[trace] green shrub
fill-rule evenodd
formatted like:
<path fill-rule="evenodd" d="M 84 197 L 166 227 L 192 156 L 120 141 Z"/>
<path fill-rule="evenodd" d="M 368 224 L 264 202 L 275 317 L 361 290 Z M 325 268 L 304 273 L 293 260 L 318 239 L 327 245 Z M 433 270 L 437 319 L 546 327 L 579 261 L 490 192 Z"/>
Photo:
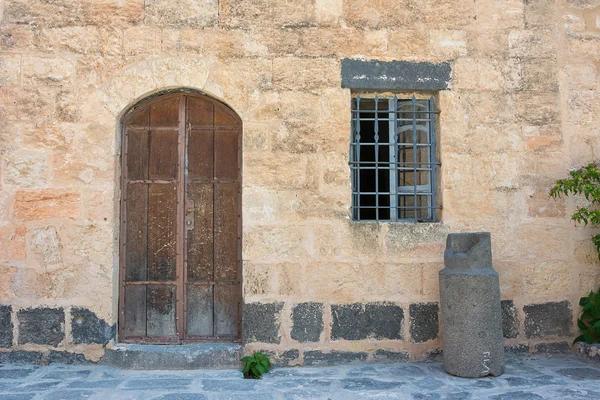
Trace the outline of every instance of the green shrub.
<path fill-rule="evenodd" d="M 584 341 L 589 344 L 600 342 L 600 289 L 597 293 L 592 292 L 586 297 L 582 297 L 580 300 L 579 305 L 583 307 L 582 315 L 578 320 L 578 327 L 582 334 L 575 339 L 573 343 L 578 342 L 582 342 Z"/>
<path fill-rule="evenodd" d="M 252 356 L 247 356 L 242 358 L 241 361 L 245 363 L 245 364 L 242 370 L 245 379 L 260 379 L 262 375 L 268 372 L 270 368 L 271 364 L 268 358 L 259 352 L 255 352 Z"/>
<path fill-rule="evenodd" d="M 598 164 L 591 163 L 578 169 L 571 170 L 569 173 L 570 177 L 565 179 L 558 180 L 555 185 L 550 191 L 550 195 L 554 198 L 559 198 L 563 195 L 567 196 L 572 195 L 582 195 L 591 203 L 589 207 L 579 207 L 571 218 L 576 222 L 585 224 L 600 225 L 600 194 L 600 170 Z M 592 237 L 592 241 L 596 248 L 600 260 L 600 233 Z"/>

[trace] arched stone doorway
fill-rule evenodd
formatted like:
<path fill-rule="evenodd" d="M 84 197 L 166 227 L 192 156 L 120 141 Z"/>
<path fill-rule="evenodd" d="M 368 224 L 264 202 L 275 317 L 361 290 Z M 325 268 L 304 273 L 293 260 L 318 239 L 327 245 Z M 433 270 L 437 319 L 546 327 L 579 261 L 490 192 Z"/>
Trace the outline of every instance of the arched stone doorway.
<path fill-rule="evenodd" d="M 191 91 L 178 91 L 154 96 L 141 102 L 126 113 L 122 120 L 122 145 L 119 320 L 119 339 L 123 342 L 150 343 L 178 343 L 204 341 L 240 341 L 241 330 L 241 120 L 229 107 L 211 97 Z"/>

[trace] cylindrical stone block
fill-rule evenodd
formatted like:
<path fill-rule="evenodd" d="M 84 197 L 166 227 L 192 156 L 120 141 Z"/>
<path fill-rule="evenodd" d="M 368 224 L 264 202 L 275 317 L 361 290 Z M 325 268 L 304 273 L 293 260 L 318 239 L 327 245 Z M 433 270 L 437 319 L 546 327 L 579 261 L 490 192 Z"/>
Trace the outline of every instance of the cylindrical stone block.
<path fill-rule="evenodd" d="M 444 255 L 445 268 L 439 274 L 440 284 L 443 356 L 445 371 L 452 375 L 472 378 L 501 375 L 504 371 L 504 349 L 499 282 L 499 276 L 492 266 L 491 241 L 490 232 L 476 233 L 457 233 L 449 234 Z"/>

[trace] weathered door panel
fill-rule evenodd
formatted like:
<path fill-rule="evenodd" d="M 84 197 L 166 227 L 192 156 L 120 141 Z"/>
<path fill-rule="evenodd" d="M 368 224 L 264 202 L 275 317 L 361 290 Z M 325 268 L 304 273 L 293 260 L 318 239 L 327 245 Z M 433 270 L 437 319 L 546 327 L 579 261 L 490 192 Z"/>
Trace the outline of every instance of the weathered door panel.
<path fill-rule="evenodd" d="M 186 314 L 187 318 L 187 325 L 186 336 L 191 337 L 197 336 L 204 337 L 209 337 L 213 336 L 213 312 L 214 307 L 213 302 L 213 287 L 208 285 L 187 284 L 187 310 Z"/>
<path fill-rule="evenodd" d="M 222 284 L 224 285 L 215 285 L 214 292 L 215 336 L 224 336 L 237 337 L 239 333 L 239 322 L 240 318 L 239 313 L 239 306 L 237 301 L 233 301 L 238 298 L 238 286 L 234 284 L 235 285 Z"/>
<path fill-rule="evenodd" d="M 178 131 L 173 131 L 152 130 L 150 135 L 149 178 L 159 180 L 172 180 L 177 179 L 178 155 Z"/>
<path fill-rule="evenodd" d="M 204 96 L 187 93 L 160 96 L 133 111 L 124 121 L 123 132 L 122 187 L 123 191 L 121 233 L 120 339 L 124 341 L 166 343 L 205 340 L 240 340 L 241 268 L 240 162 L 241 124 L 238 117 L 224 105 Z"/>
<path fill-rule="evenodd" d="M 176 184 L 149 184 L 148 207 L 148 281 L 176 281 L 177 247 L 176 237 L 177 221 L 177 214 L 176 210 L 177 202 Z"/>
<path fill-rule="evenodd" d="M 127 202 L 128 220 L 126 226 L 126 235 L 128 239 L 126 257 L 126 281 L 142 281 L 147 280 L 148 250 L 148 235 L 147 231 L 148 227 L 148 185 L 144 183 L 129 183 L 127 189 L 128 197 Z"/>
<path fill-rule="evenodd" d="M 215 184 L 214 206 L 215 210 L 214 221 L 215 219 L 214 236 L 214 280 L 218 282 L 225 281 L 235 281 L 238 276 L 238 264 L 237 247 L 230 245 L 237 242 L 238 228 L 238 183 L 222 183 L 220 184 Z"/>
<path fill-rule="evenodd" d="M 209 281 L 213 280 L 214 250 L 214 236 L 213 193 L 213 185 L 210 183 L 190 183 L 188 186 L 188 206 L 189 220 L 191 219 L 193 227 L 191 230 L 186 225 L 187 239 L 187 281 Z"/>

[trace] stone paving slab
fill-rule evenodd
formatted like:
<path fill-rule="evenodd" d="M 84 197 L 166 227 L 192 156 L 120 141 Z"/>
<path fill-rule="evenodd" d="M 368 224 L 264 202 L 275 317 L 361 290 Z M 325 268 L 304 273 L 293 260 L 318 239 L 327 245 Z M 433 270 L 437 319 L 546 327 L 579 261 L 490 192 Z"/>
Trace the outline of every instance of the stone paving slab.
<path fill-rule="evenodd" d="M 505 375 L 494 378 L 467 379 L 450 376 L 444 372 L 440 363 L 368 364 L 321 368 L 277 368 L 260 380 L 243 380 L 240 371 L 230 370 L 163 371 L 135 371 L 95 365 L 53 365 L 44 367 L 0 364 L 0 400 L 247 400 L 342 400 L 375 399 L 385 400 L 402 399 L 476 400 L 483 399 L 497 400 L 578 399 L 600 399 L 600 366 L 588 364 L 573 357 L 536 358 L 507 360 Z"/>

